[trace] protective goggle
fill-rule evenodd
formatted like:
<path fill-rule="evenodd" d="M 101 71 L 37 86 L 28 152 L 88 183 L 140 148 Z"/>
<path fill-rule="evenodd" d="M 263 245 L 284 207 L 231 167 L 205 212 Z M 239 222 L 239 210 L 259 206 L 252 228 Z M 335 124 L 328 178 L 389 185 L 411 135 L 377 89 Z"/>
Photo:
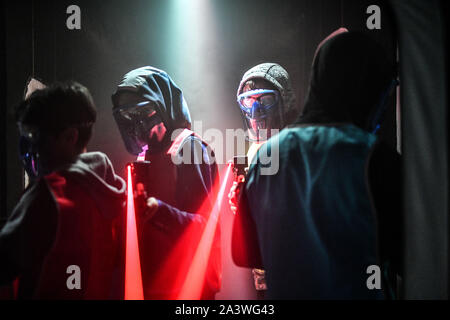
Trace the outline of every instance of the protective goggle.
<path fill-rule="evenodd" d="M 150 101 L 144 101 L 137 104 L 130 104 L 117 107 L 113 108 L 113 113 L 128 120 L 139 119 L 144 119 L 152 115 L 157 112 Z"/>
<path fill-rule="evenodd" d="M 20 137 L 19 146 L 19 154 L 22 164 L 26 171 L 29 176 L 34 176 L 34 177 L 38 176 L 38 158 L 39 156 L 30 140 L 29 140 L 24 137 Z"/>
<path fill-rule="evenodd" d="M 19 156 L 23 166 L 30 177 L 37 177 L 39 174 L 39 158 L 38 147 L 40 140 L 39 138 L 40 136 L 38 132 L 34 130 L 31 130 L 20 125 L 19 126 L 20 135 L 19 146 Z"/>
<path fill-rule="evenodd" d="M 140 103 L 115 107 L 113 110 L 113 114 L 120 131 L 126 147 L 131 154 L 137 155 L 141 153 L 143 148 L 148 144 L 149 131 L 158 123 L 162 120 L 157 116 L 157 111 L 153 103 L 149 101 L 145 101 Z"/>
<path fill-rule="evenodd" d="M 258 89 L 243 93 L 239 95 L 237 101 L 241 109 L 247 117 L 254 119 L 259 118 L 263 118 L 267 116 L 266 112 L 277 104 L 279 100 L 279 92 L 275 90 L 263 89 Z"/>

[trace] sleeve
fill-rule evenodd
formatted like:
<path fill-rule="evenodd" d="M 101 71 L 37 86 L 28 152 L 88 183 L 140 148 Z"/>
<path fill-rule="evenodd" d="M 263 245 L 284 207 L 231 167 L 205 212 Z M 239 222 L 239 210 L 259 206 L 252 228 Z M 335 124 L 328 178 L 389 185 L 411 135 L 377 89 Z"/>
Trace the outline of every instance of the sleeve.
<path fill-rule="evenodd" d="M 183 210 L 202 214 L 204 216 L 209 213 L 215 199 L 213 192 L 214 184 L 218 178 L 218 169 L 214 158 L 214 154 L 210 147 L 204 144 L 201 139 L 195 136 L 189 136 L 182 144 L 179 151 L 179 156 L 184 160 L 181 164 L 177 166 L 177 171 L 178 177 L 176 194 L 177 206 Z"/>
<path fill-rule="evenodd" d="M 213 188 L 214 180 L 218 178 L 217 167 L 216 162 L 212 163 L 209 155 L 211 151 L 200 139 L 194 136 L 190 136 L 183 142 L 177 155 L 185 161 L 177 166 L 176 194 L 175 196 L 176 202 L 175 206 L 170 205 L 158 199 L 159 209 L 151 219 L 151 223 L 166 232 L 171 232 L 178 233 L 184 228 L 192 223 L 196 224 L 200 227 L 204 227 L 209 214 L 212 208 L 215 197 Z M 185 153 L 189 153 L 187 158 Z"/>
<path fill-rule="evenodd" d="M 242 189 L 242 194 L 239 200 L 238 209 L 233 223 L 232 238 L 232 256 L 234 263 L 238 266 L 248 268 L 255 268 L 262 269 L 264 268 L 261 257 L 255 222 L 253 220 L 248 202 L 248 198 L 246 185 L 244 185 Z"/>
<path fill-rule="evenodd" d="M 368 177 L 369 187 L 376 213 L 378 228 L 378 236 L 379 252 L 382 262 L 388 261 L 397 274 L 402 275 L 402 266 L 403 228 L 401 185 L 401 159 L 400 155 L 386 144 L 382 142 L 378 142 L 373 149 L 368 164 Z"/>
<path fill-rule="evenodd" d="M 200 234 L 206 225 L 215 201 L 217 190 L 219 186 L 219 177 L 217 165 L 214 158 L 214 152 L 199 137 L 193 136 L 189 136 L 181 145 L 178 156 L 183 158 L 184 162 L 177 166 L 177 175 L 176 198 L 177 208 L 159 201 L 160 207 L 151 221 L 160 228 L 171 229 L 171 232 L 180 232 L 189 225 L 193 225 L 196 233 Z M 215 292 L 220 291 L 221 281 L 221 245 L 220 216 L 219 216 L 213 239 L 211 246 L 211 252 L 206 276 L 208 285 L 206 289 Z"/>
<path fill-rule="evenodd" d="M 5 225 L 0 232 L 0 284 L 8 284 L 27 270 L 32 270 L 38 268 L 43 262 L 54 241 L 57 228 L 57 205 L 45 181 L 41 180 L 34 185 L 24 194 Z"/>
<path fill-rule="evenodd" d="M 183 211 L 171 206 L 160 200 L 156 200 L 158 201 L 158 210 L 154 217 L 151 218 L 151 223 L 161 231 L 168 235 L 176 235 L 181 234 L 188 225 L 193 225 L 197 226 L 199 230 L 203 229 L 205 225 L 205 219 L 200 215 Z"/>

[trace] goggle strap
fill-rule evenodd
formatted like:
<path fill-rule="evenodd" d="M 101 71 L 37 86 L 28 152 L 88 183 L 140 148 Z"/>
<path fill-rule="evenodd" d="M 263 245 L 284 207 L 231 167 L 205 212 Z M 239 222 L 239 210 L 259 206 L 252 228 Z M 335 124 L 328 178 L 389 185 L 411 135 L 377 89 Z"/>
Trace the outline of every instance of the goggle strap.
<path fill-rule="evenodd" d="M 252 90 L 238 95 L 238 101 L 249 96 L 255 95 L 259 95 L 271 93 L 275 94 L 277 97 L 279 93 L 277 90 L 265 89 L 255 89 L 257 90 Z"/>

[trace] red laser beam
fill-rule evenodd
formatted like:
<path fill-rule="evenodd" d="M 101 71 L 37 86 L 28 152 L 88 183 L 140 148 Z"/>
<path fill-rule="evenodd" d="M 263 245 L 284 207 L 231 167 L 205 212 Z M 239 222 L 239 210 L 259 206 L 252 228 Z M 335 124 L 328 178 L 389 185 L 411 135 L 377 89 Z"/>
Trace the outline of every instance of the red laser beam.
<path fill-rule="evenodd" d="M 202 235 L 191 264 L 187 273 L 186 278 L 177 299 L 180 300 L 196 300 L 200 299 L 205 281 L 207 266 L 211 252 L 212 245 L 214 236 L 218 223 L 225 191 L 232 168 L 232 162 L 227 167 L 225 175 L 220 188 L 214 205 Z"/>
<path fill-rule="evenodd" d="M 128 182 L 127 186 L 128 190 L 127 199 L 127 214 L 126 237 L 126 250 L 125 273 L 125 300 L 143 300 L 144 298 L 142 280 L 141 268 L 139 252 L 139 247 L 137 233 L 136 221 L 133 192 L 133 187 L 131 173 L 131 166 L 127 166 L 128 174 Z"/>
<path fill-rule="evenodd" d="M 163 261 L 159 265 L 157 270 L 151 280 L 146 286 L 146 290 L 150 292 L 155 292 L 159 299 L 163 299 L 174 300 L 179 299 L 181 289 L 186 281 L 187 275 L 191 268 L 192 262 L 205 229 L 210 216 L 217 201 L 221 204 L 222 200 L 216 200 L 220 189 L 225 190 L 230 174 L 217 176 L 209 195 L 203 202 L 196 213 L 204 218 L 204 224 L 192 221 L 183 231 L 179 236 L 171 235 L 177 239 Z M 212 263 L 211 268 L 211 278 L 208 277 L 208 283 L 214 287 L 220 286 L 220 253 L 212 250 L 210 245 L 211 251 L 207 253 L 210 258 L 208 262 L 208 257 L 204 257 L 204 264 Z M 206 280 L 204 274 L 201 277 L 196 279 L 196 285 L 200 286 L 200 292 Z M 221 181 L 219 177 L 223 177 L 227 175 L 227 178 Z M 214 232 L 211 231 L 213 239 L 215 236 Z M 232 169 L 227 166 L 226 171 Z M 214 272 L 218 272 L 217 276 Z"/>

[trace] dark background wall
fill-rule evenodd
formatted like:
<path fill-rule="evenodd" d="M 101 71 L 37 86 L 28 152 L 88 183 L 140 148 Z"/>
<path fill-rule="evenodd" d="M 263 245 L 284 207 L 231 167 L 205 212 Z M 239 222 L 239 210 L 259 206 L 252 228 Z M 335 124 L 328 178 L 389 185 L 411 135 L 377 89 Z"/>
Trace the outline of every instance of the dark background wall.
<path fill-rule="evenodd" d="M 371 34 L 384 45 L 392 58 L 396 55 L 392 24 L 389 19 L 388 9 L 383 1 L 349 0 L 319 0 L 285 1 L 257 0 L 240 1 L 236 0 L 213 1 L 199 0 L 157 1 L 139 0 L 117 1 L 82 0 L 74 1 L 9 1 L 4 3 L 5 51 L 6 74 L 1 75 L 6 81 L 6 97 L 2 96 L 4 118 L 1 128 L 6 131 L 2 153 L 2 169 L 6 177 L 1 180 L 2 210 L 0 219 L 6 219 L 19 199 L 23 186 L 23 174 L 17 155 L 17 132 L 13 118 L 12 108 L 22 99 L 27 78 L 32 75 L 46 82 L 73 79 L 90 88 L 98 109 L 98 120 L 88 150 L 101 150 L 110 157 L 118 173 L 122 175 L 125 163 L 134 159 L 125 150 L 111 113 L 110 97 L 122 76 L 133 68 L 149 65 L 164 69 L 183 90 L 193 119 L 203 121 L 203 129 L 216 128 L 225 133 L 225 129 L 242 128 L 242 121 L 235 97 L 237 86 L 244 71 L 259 63 L 269 61 L 280 63 L 290 74 L 300 106 L 307 92 L 310 67 L 316 46 L 324 37 L 341 26 Z M 249 271 L 232 266 L 229 250 L 231 216 L 228 212 L 222 220 L 224 256 L 224 285 L 220 298 L 250 298 L 254 296 Z M 378 4 L 382 10 L 382 29 L 370 31 L 366 27 L 366 8 L 372 4 Z M 66 7 L 76 3 L 81 9 L 81 30 L 67 30 L 66 25 Z M 389 124 L 383 133 L 394 146 L 396 142 L 395 113 L 393 107 L 388 119 Z"/>

